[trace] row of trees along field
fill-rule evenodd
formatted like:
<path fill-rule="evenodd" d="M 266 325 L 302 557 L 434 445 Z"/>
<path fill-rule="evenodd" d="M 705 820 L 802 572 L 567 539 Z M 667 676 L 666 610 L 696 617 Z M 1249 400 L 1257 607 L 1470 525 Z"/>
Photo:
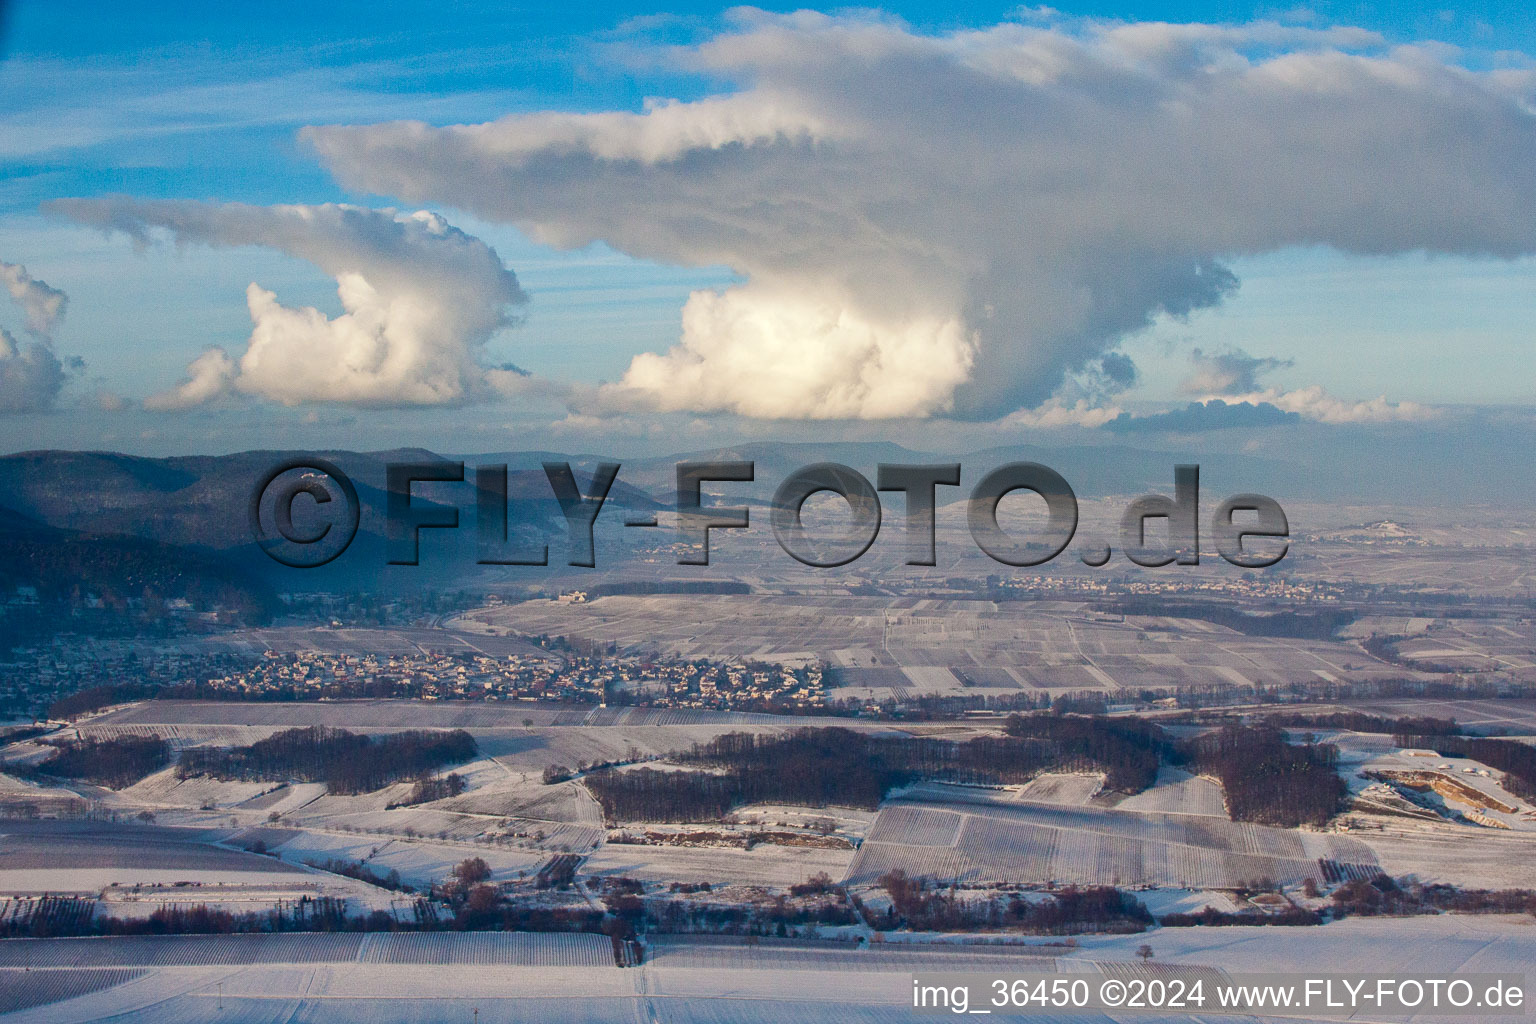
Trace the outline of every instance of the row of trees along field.
<path fill-rule="evenodd" d="M 1021 783 L 1046 770 L 1104 771 L 1107 787 L 1133 793 L 1149 787 L 1156 777 L 1164 734 L 1154 725 L 1137 720 L 1046 716 L 1012 716 L 1005 737 L 980 737 L 963 742 L 923 737 L 872 735 L 836 727 L 802 729 L 783 735 L 725 734 L 673 758 L 712 771 L 664 771 L 652 769 L 595 772 L 584 779 L 612 821 L 715 821 L 737 805 L 760 802 L 876 808 L 890 788 L 922 779 L 979 784 Z"/>
<path fill-rule="evenodd" d="M 1313 712 L 1301 711 L 1265 715 L 1263 722 L 1290 729 L 1303 728 L 1345 730 L 1366 733 L 1405 734 L 1442 736 L 1459 734 L 1462 730 L 1455 720 L 1425 716 L 1392 718 L 1351 711 L 1337 712 Z"/>
<path fill-rule="evenodd" d="M 1289 745 L 1282 730 L 1269 725 L 1231 725 L 1187 740 L 1178 747 L 1178 754 L 1198 771 L 1215 775 L 1223 784 L 1231 819 L 1284 827 L 1324 823 L 1336 812 L 1347 788 L 1337 772 L 1338 749 L 1330 744 Z"/>
<path fill-rule="evenodd" d="M 317 726 L 284 730 L 248 746 L 229 748 L 189 748 L 183 751 L 177 771 L 181 779 L 204 775 L 226 780 L 256 780 L 287 779 L 325 783 L 329 792 L 348 795 L 373 791 L 403 779 L 412 779 L 447 765 L 472 759 L 478 751 L 474 740 L 465 730 L 441 731 L 412 730 L 373 738 L 340 729 Z"/>
<path fill-rule="evenodd" d="M 1141 932 L 1153 923 L 1152 915 L 1136 897 L 1111 887 L 1068 888 L 1031 901 L 1016 893 L 1002 898 L 968 899 L 934 884 L 928 879 L 908 877 L 904 871 L 897 869 L 880 876 L 877 884 L 886 890 L 892 900 L 879 926 L 883 928 L 907 927 L 916 930 L 955 931 L 978 930 L 1017 930 L 1050 934 L 1068 934 L 1080 932 Z"/>

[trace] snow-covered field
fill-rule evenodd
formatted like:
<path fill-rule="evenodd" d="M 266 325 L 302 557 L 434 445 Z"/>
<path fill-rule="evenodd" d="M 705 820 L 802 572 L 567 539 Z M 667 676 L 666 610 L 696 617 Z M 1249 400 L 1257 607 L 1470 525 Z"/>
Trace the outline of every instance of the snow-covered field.
<path fill-rule="evenodd" d="M 1097 807 L 1023 803 L 1003 791 L 930 785 L 912 788 L 902 801 L 886 804 L 849 870 L 848 881 L 868 885 L 892 869 L 943 881 L 1165 886 L 1196 889 L 1233 888 L 1265 877 L 1286 885 L 1310 877 L 1322 882 L 1318 859 L 1371 866 L 1376 859 L 1370 847 L 1356 839 L 1332 833 L 1310 833 L 1232 822 L 1209 815 L 1156 813 Z"/>
<path fill-rule="evenodd" d="M 658 881 L 707 882 L 714 884 L 749 884 L 784 887 L 802 882 L 823 871 L 836 880 L 847 873 L 854 851 L 850 849 L 823 849 L 760 844 L 749 850 L 726 848 L 700 848 L 606 844 L 588 858 L 582 869 L 583 874 L 611 875 Z"/>
<path fill-rule="evenodd" d="M 0 795 L 9 795 L 13 794 L 35 796 L 52 793 L 62 796 L 75 796 L 72 791 L 58 787 L 41 786 L 33 782 L 8 774 L 0 773 Z"/>
<path fill-rule="evenodd" d="M 833 823 L 837 835 L 862 837 L 873 823 L 877 812 L 858 808 L 834 807 L 816 808 L 777 804 L 754 804 L 739 808 L 730 815 L 733 819 L 744 824 L 804 828 L 827 822 Z"/>
<path fill-rule="evenodd" d="M 1067 805 L 1085 805 L 1102 789 L 1103 775 L 1045 773 L 1036 777 L 1018 790 L 1018 799 L 1025 802 Z"/>
<path fill-rule="evenodd" d="M 323 785 L 178 780 L 169 768 L 117 793 L 81 787 L 115 822 L 0 822 L 0 893 L 105 892 L 103 912 L 138 916 L 166 902 L 201 902 L 244 911 L 305 895 L 338 895 L 357 909 L 395 907 L 400 894 L 304 866 L 307 862 L 352 861 L 419 886 L 443 879 L 465 857 L 483 857 L 497 882 L 527 877 L 558 852 L 584 855 L 579 876 L 627 876 L 658 883 L 787 887 L 820 873 L 865 886 L 893 868 L 946 881 L 1157 886 L 1137 893 L 1157 914 L 1236 906 L 1222 890 L 1263 878 L 1290 885 L 1321 876 L 1320 860 L 1466 886 L 1536 888 L 1536 825 L 1521 802 L 1507 828 L 1356 813 L 1350 833 L 1274 829 L 1228 821 L 1219 783 L 1166 767 L 1148 791 L 1128 798 L 1102 792 L 1099 775 L 1054 773 L 1005 789 L 918 783 L 894 795 L 880 811 L 762 805 L 738 809 L 728 829 L 776 828 L 827 833 L 860 846 L 843 850 L 758 844 L 751 849 L 608 843 L 599 805 L 580 782 L 542 783 L 545 765 L 651 758 L 738 729 L 773 731 L 805 725 L 750 716 L 678 716 L 621 709 L 527 709 L 534 726 L 521 726 L 522 708 L 432 708 L 388 702 L 355 702 L 312 709 L 358 731 L 389 731 L 420 710 L 438 727 L 471 727 L 482 749 L 478 760 L 452 768 L 468 785 L 458 797 L 405 807 L 409 782 L 357 797 L 325 794 Z M 560 1021 L 880 1021 L 905 1019 L 913 970 L 1038 963 L 1071 971 L 1130 961 L 1143 940 L 1153 945 L 1158 963 L 1193 963 L 1234 970 L 1330 969 L 1503 970 L 1536 956 L 1536 923 L 1529 919 L 1448 918 L 1337 922 L 1321 928 L 1164 929 L 1132 937 L 1081 936 L 1075 949 L 1038 938 L 1012 948 L 924 945 L 925 936 L 890 934 L 872 947 L 659 939 L 642 969 L 618 969 L 606 938 L 591 936 L 411 935 L 227 936 L 158 946 L 113 939 L 47 946 L 0 942 L 0 988 L 16 989 L 6 1020 L 202 1022 L 438 1021 L 460 1019 Z M 151 704 L 109 713 L 82 726 L 94 735 L 159 733 L 178 742 L 247 742 L 284 726 L 304 708 Z M 1514 802 L 1495 776 L 1460 760 L 1412 757 L 1381 737 L 1324 733 L 1343 748 L 1342 772 L 1359 793 L 1367 770 L 1441 770 L 1492 798 Z M 132 821 L 145 808 L 155 813 L 154 828 Z M 0 777 L 0 796 L 27 785 Z M 971 725 L 910 727 L 964 732 Z M 590 888 L 565 894 L 581 906 Z"/>
<path fill-rule="evenodd" d="M 1536 836 L 1529 832 L 1508 832 L 1496 829 L 1438 823 L 1426 826 L 1402 819 L 1380 819 L 1381 831 L 1360 831 L 1353 834 L 1372 849 L 1383 870 L 1394 877 L 1413 876 L 1424 882 L 1438 882 L 1470 888 L 1536 888 Z"/>
<path fill-rule="evenodd" d="M 769 1022 L 852 1024 L 935 1019 L 910 1008 L 912 975 L 917 972 L 1032 971 L 1122 975 L 1140 968 L 1134 952 L 1144 942 L 1154 948 L 1154 968 L 1200 967 L 1232 972 L 1524 972 L 1536 956 L 1536 928 L 1528 917 L 1441 917 L 1390 920 L 1354 919 L 1318 928 L 1165 928 L 1145 935 L 1082 937 L 1075 949 L 1037 939 L 1017 948 L 881 943 L 870 945 L 654 939 L 643 967 L 615 968 L 607 940 L 597 936 L 437 935 L 228 936 L 191 939 L 14 940 L 0 943 L 0 968 L 8 980 L 29 965 L 42 981 L 29 983 L 57 1000 L 4 1015 L 15 1024 L 74 1024 L 109 1019 L 126 1024 L 203 1024 L 211 1020 L 241 1024 L 348 1022 L 432 1024 L 462 1020 L 506 1021 L 681 1024 Z M 1092 1014 L 1041 1020 L 1109 1020 Z M 1138 1015 L 1137 1021 L 1189 1019 Z"/>
<path fill-rule="evenodd" d="M 364 882 L 213 844 L 222 834 L 144 825 L 83 821 L 0 822 L 0 894 L 23 897 L 57 894 L 99 895 L 98 912 L 112 916 L 143 917 L 164 905 L 207 905 L 236 912 L 260 911 L 304 897 L 328 896 L 346 900 L 355 914 L 390 907 L 394 894 Z"/>
<path fill-rule="evenodd" d="M 1188 773 L 1165 765 L 1160 770 L 1154 786 L 1140 793 L 1123 798 L 1114 805 L 1118 810 L 1204 815 L 1227 817 L 1223 791 L 1219 782 L 1206 777 L 1192 776 Z"/>
<path fill-rule="evenodd" d="M 223 808 L 257 802 L 277 789 L 277 783 L 261 782 L 222 781 L 206 777 L 196 777 L 184 780 L 177 779 L 176 768 L 172 766 L 150 775 L 131 786 L 118 791 L 117 796 L 123 803 L 153 807 Z"/>

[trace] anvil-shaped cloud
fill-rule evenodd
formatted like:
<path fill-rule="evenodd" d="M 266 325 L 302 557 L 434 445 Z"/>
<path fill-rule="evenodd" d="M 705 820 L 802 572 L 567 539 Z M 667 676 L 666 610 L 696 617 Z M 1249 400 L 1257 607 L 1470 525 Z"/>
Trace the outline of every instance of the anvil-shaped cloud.
<path fill-rule="evenodd" d="M 1355 253 L 1439 252 L 1510 257 L 1536 250 L 1536 122 L 1531 71 L 1468 71 L 1439 47 L 1389 47 L 1360 29 L 1099 23 L 1043 27 L 1015 23 L 933 37 L 878 18 L 744 12 L 732 29 L 699 45 L 653 53 L 670 65 L 734 83 L 733 90 L 694 102 L 653 102 L 640 112 L 520 114 L 485 124 L 436 127 L 416 122 L 308 128 L 306 137 L 344 184 L 416 203 L 441 202 L 520 226 L 540 240 L 571 248 L 600 240 L 636 256 L 685 265 L 728 265 L 747 280 L 732 289 L 694 293 L 684 310 L 682 339 L 666 353 L 637 355 L 622 381 L 585 399 L 595 408 L 633 406 L 790 418 L 929 416 L 992 417 L 1041 404 L 1064 379 L 1161 314 L 1179 315 L 1217 303 L 1237 285 L 1223 260 L 1293 246 L 1328 246 Z"/>

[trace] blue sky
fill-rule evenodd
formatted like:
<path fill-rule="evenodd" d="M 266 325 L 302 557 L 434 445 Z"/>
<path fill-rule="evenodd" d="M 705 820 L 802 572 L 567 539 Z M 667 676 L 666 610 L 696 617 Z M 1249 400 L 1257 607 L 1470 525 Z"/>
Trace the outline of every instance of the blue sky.
<path fill-rule="evenodd" d="M 624 254 L 647 247 L 619 242 L 561 248 L 532 241 L 513 217 L 439 187 L 426 201 L 370 188 L 364 173 L 341 171 L 299 135 L 304 126 L 418 120 L 434 125 L 487 122 L 508 114 L 640 112 L 648 96 L 690 101 L 741 89 L 731 76 L 653 59 L 664 45 L 706 41 L 723 31 L 718 5 L 407 5 L 283 3 L 202 5 L 45 4 L 22 1 L 6 12 L 0 91 L 0 259 L 69 294 L 68 312 L 44 341 L 59 357 L 83 359 L 48 405 L 2 416 L 13 449 L 50 446 L 182 451 L 288 444 L 446 444 L 467 430 L 566 447 L 598 448 L 605 437 L 655 446 L 680 433 L 816 434 L 815 417 L 756 417 L 739 398 L 702 396 L 697 408 L 577 407 L 551 390 L 405 409 L 321 398 L 286 406 L 252 391 L 165 412 L 141 409 L 142 400 L 175 387 L 200 352 L 217 345 L 238 361 L 253 331 L 245 288 L 256 281 L 287 307 L 314 307 L 330 318 L 342 313 L 335 275 L 266 242 L 138 246 L 43 205 L 59 200 L 109 197 L 254 205 L 341 203 L 439 211 L 453 226 L 493 247 L 530 297 L 517 326 L 493 331 L 475 356 L 491 366 L 509 363 L 562 386 L 592 387 L 624 377 L 637 353 L 666 353 L 677 343 L 690 294 L 741 286 L 747 275 L 710 259 L 706 242 L 646 259 Z M 1135 360 L 1137 383 L 1106 396 L 1092 385 L 1030 395 L 1011 421 L 998 399 L 953 431 L 984 440 L 1054 429 L 1094 432 L 1091 417 L 1061 424 L 1030 411 L 1079 404 L 1142 413 L 1208 398 L 1187 387 L 1196 356 L 1232 349 L 1274 363 L 1260 381 L 1265 394 L 1292 395 L 1317 387 L 1344 405 L 1377 399 L 1440 408 L 1536 405 L 1530 334 L 1536 315 L 1536 261 L 1407 251 L 1349 254 L 1314 245 L 1219 254 L 1241 287 L 1183 320 L 1162 315 L 1109 347 Z M 1524 66 L 1520 53 L 1536 54 L 1536 14 L 1528 4 L 1149 4 L 1088 4 L 1023 14 L 1010 4 L 906 4 L 884 5 L 921 37 L 1021 20 L 1030 25 L 1081 25 L 1081 19 L 1241 24 L 1264 19 L 1304 28 L 1363 27 L 1394 43 L 1446 43 L 1445 63 L 1477 71 Z M 847 436 L 886 436 L 878 416 L 833 415 Z M 23 348 L 28 343 L 21 304 L 0 307 L 0 323 Z M 948 417 L 941 402 L 900 417 L 900 431 Z M 553 228 L 608 236 L 570 218 Z M 1259 445 L 1245 433 L 1221 443 Z"/>

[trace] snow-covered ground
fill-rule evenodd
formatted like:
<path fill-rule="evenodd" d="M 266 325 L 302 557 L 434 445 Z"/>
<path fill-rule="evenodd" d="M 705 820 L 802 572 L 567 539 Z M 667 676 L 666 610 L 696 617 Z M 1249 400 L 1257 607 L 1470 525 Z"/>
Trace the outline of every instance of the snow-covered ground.
<path fill-rule="evenodd" d="M 101 952 L 0 942 L 0 973 L 17 978 L 29 960 L 37 975 L 96 969 L 105 957 L 122 971 L 107 988 L 4 1015 L 7 1024 L 80 1024 L 109 1018 L 122 1024 L 202 1024 L 211 1020 L 249 1024 L 355 1021 L 382 1024 L 476 1020 L 538 1022 L 542 1024 L 633 1022 L 771 1022 L 852 1024 L 935 1019 L 911 1008 L 911 977 L 918 972 L 999 972 L 1122 973 L 1140 968 L 1135 950 L 1148 943 L 1160 970 L 1199 967 L 1232 972 L 1313 972 L 1522 973 L 1536 957 L 1536 928 L 1528 917 L 1441 917 L 1390 920 L 1354 919 L 1318 928 L 1167 928 L 1143 935 L 1080 938 L 1075 948 L 1042 939 L 1010 948 L 955 945 L 759 942 L 656 938 L 642 967 L 613 967 L 606 940 L 596 936 L 235 936 L 200 939 L 134 940 L 114 951 L 112 939 L 96 940 Z M 1098 1014 L 1046 1017 L 1041 1020 L 1109 1020 Z M 49 976 L 42 982 L 67 995 L 69 987 Z M 1137 1021 L 1190 1019 L 1137 1015 Z M 62 957 L 81 967 L 56 968 Z"/>
<path fill-rule="evenodd" d="M 1376 859 L 1369 845 L 1343 835 L 1271 828 L 1209 815 L 1134 811 L 1123 807 L 1073 806 L 1020 802 L 1007 791 L 928 784 L 911 787 L 901 801 L 886 803 L 850 868 L 849 881 L 868 884 L 892 869 L 941 881 L 1138 886 L 1143 885 L 1196 889 L 1235 888 L 1265 877 L 1286 885 L 1310 877 L 1323 882 L 1319 860 L 1371 866 Z"/>
<path fill-rule="evenodd" d="M 1133 895 L 1157 918 L 1176 913 L 1195 913 L 1207 908 L 1228 913 L 1253 908 L 1239 897 L 1224 891 L 1180 889 L 1160 889 L 1138 890 Z"/>
<path fill-rule="evenodd" d="M 1221 784 L 1214 779 L 1192 775 L 1182 770 L 1165 765 L 1161 767 L 1154 785 L 1143 792 L 1121 799 L 1114 806 L 1119 810 L 1206 815 L 1227 818 L 1224 796 Z"/>
<path fill-rule="evenodd" d="M 1085 805 L 1101 791 L 1104 779 L 1102 774 L 1043 773 L 1017 789 L 1017 797 L 1020 801 L 1064 805 Z"/>
<path fill-rule="evenodd" d="M 389 907 L 396 894 L 357 880 L 217 845 L 218 833 L 109 822 L 0 822 L 0 894 L 28 898 L 51 893 L 101 897 L 97 912 L 115 916 L 145 916 L 160 906 L 205 904 L 237 912 L 261 911 L 304 897 L 328 896 L 346 900 L 354 914 Z"/>
<path fill-rule="evenodd" d="M 772 886 L 787 886 L 803 882 L 821 871 L 838 880 L 844 876 L 854 855 L 852 849 L 823 849 L 760 844 L 749 850 L 726 848 L 704 848 L 607 844 L 588 858 L 582 869 L 583 874 L 626 876 L 649 881 L 709 882 L 713 884 L 750 884 Z"/>
<path fill-rule="evenodd" d="M 862 839 L 875 819 L 877 811 L 840 807 L 817 808 L 777 804 L 754 804 L 739 808 L 730 815 L 730 819 L 741 824 L 768 827 L 810 829 L 824 828 L 826 823 L 831 823 L 833 835 L 851 839 Z"/>

